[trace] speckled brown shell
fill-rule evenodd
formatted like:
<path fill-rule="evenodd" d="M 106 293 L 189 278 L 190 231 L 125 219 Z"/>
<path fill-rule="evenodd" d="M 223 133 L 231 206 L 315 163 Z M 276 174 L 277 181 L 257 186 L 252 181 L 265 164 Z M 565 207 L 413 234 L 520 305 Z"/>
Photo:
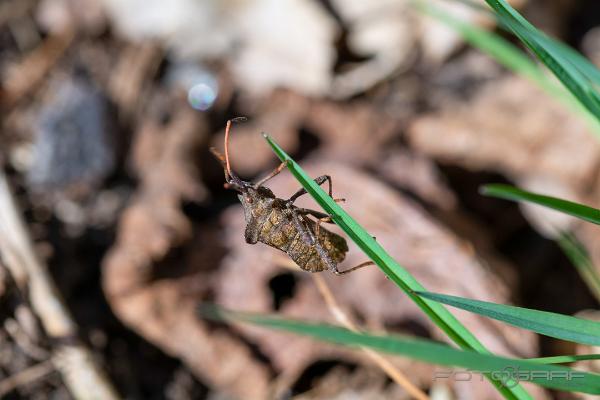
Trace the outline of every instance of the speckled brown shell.
<path fill-rule="evenodd" d="M 258 241 L 285 252 L 301 269 L 312 272 L 318 272 L 328 269 L 328 265 L 314 248 L 298 230 L 292 216 L 294 209 L 287 209 L 283 202 L 274 199 L 268 210 L 252 222 L 256 222 L 257 236 Z M 321 224 L 318 240 L 333 264 L 338 264 L 343 261 L 348 250 L 347 244 L 344 238 L 326 229 Z M 306 217 L 299 216 L 302 220 L 315 233 L 316 222 Z"/>

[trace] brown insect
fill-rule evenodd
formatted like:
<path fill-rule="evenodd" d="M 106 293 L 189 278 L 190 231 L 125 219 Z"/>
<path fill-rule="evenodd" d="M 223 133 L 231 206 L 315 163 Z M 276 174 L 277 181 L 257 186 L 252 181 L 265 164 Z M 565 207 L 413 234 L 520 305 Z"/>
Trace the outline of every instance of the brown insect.
<path fill-rule="evenodd" d="M 312 272 L 318 272 L 328 269 L 339 276 L 374 263 L 369 261 L 344 271 L 338 270 L 338 264 L 344 260 L 349 247 L 344 238 L 320 226 L 322 222 L 333 223 L 329 215 L 319 211 L 298 207 L 293 204 L 295 200 L 307 192 L 302 187 L 288 199 L 277 198 L 269 188 L 263 186 L 265 182 L 277 175 L 285 168 L 286 164 L 282 163 L 263 179 L 256 183 L 244 181 L 232 172 L 229 159 L 228 143 L 231 123 L 246 119 L 242 117 L 227 121 L 224 144 L 225 157 L 212 147 L 211 151 L 223 165 L 226 180 L 225 187 L 236 191 L 244 209 L 246 224 L 245 239 L 250 245 L 260 242 L 285 252 L 301 269 Z M 328 194 L 332 197 L 332 181 L 330 176 L 324 175 L 314 179 L 319 186 L 328 181 L 329 187 Z M 309 216 L 316 218 L 316 223 Z"/>

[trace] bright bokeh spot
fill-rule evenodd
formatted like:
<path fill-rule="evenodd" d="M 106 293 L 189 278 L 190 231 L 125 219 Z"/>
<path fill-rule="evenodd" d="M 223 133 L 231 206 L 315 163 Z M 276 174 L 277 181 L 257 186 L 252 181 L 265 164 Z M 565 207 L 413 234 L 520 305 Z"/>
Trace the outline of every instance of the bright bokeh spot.
<path fill-rule="evenodd" d="M 208 110 L 213 104 L 217 96 L 217 90 L 206 83 L 198 83 L 190 88 L 188 92 L 188 102 L 194 109 L 204 111 Z"/>

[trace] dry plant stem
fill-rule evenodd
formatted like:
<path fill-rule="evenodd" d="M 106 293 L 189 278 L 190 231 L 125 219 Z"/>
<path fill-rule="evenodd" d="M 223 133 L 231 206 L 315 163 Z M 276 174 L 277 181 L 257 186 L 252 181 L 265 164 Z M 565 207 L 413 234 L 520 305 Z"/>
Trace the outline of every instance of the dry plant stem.
<path fill-rule="evenodd" d="M 7 318 L 4 323 L 4 329 L 20 348 L 26 354 L 33 359 L 41 361 L 49 358 L 49 352 L 35 344 L 27 335 L 20 326 L 17 321 L 11 318 Z"/>
<path fill-rule="evenodd" d="M 421 400 L 428 400 L 429 396 L 416 386 L 386 358 L 380 354 L 368 348 L 362 347 L 360 349 L 395 382 L 409 393 L 413 398 Z M 349 330 L 358 331 L 357 327 L 344 312 L 337 303 L 333 294 L 327 285 L 323 277 L 317 274 L 312 274 L 313 279 L 320 293 L 324 299 L 330 311 L 337 321 Z"/>
<path fill-rule="evenodd" d="M 118 398 L 112 386 L 95 363 L 90 352 L 77 338 L 77 327 L 62 301 L 46 268 L 36 256 L 32 243 L 16 205 L 4 173 L 0 171 L 0 257 L 22 291 L 28 294 L 31 307 L 38 317 L 47 335 L 57 343 L 53 348 L 51 360 L 62 375 L 65 384 L 74 398 L 82 400 L 101 399 L 113 400 Z"/>
<path fill-rule="evenodd" d="M 127 117 L 133 117 L 136 111 L 146 103 L 143 99 L 147 97 L 147 88 L 143 84 L 154 75 L 159 68 L 161 60 L 161 52 L 158 46 L 153 42 L 144 42 L 146 43 L 132 44 L 128 45 L 119 56 L 120 60 L 112 73 L 108 83 L 108 89 L 112 98 L 123 111 Z"/>
<path fill-rule="evenodd" d="M 8 71 L 2 82 L 4 90 L 0 99 L 0 104 L 8 108 L 12 107 L 22 98 L 34 89 L 41 81 L 69 47 L 74 38 L 74 30 L 68 28 L 61 33 L 49 35 L 42 44 L 25 56 L 21 62 L 12 66 Z"/>
<path fill-rule="evenodd" d="M 48 360 L 32 366 L 0 381 L 0 398 L 19 387 L 40 379 L 49 374 L 55 370 L 52 360 Z"/>

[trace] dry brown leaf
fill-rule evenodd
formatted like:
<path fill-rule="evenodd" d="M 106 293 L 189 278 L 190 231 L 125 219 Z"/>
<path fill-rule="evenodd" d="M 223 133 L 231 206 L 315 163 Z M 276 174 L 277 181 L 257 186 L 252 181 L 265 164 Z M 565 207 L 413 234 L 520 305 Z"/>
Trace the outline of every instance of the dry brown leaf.
<path fill-rule="evenodd" d="M 429 159 L 415 152 L 408 151 L 408 149 L 399 147 L 395 147 L 387 151 L 383 159 L 375 164 L 374 167 L 383 177 L 393 183 L 409 190 L 414 193 L 422 199 L 432 204 L 441 209 L 450 210 L 455 208 L 457 200 L 454 194 L 449 188 L 433 162 Z"/>
<path fill-rule="evenodd" d="M 368 103 L 360 101 L 342 105 L 338 103 L 327 101 L 313 102 L 307 117 L 306 125 L 311 130 L 319 134 L 322 141 L 320 150 L 325 156 L 359 165 L 377 160 L 381 147 L 398 132 L 398 126 L 395 120 L 384 114 Z"/>
<path fill-rule="evenodd" d="M 583 120 L 528 82 L 516 77 L 508 77 L 501 80 L 487 84 L 466 104 L 450 104 L 438 112 L 418 118 L 410 126 L 407 136 L 412 146 L 427 155 L 446 163 L 459 165 L 473 170 L 496 171 L 504 174 L 525 189 L 596 206 L 600 206 L 600 197 L 598 179 L 598 166 L 600 162 L 600 146 L 597 139 Z M 538 231 L 548 237 L 555 237 L 558 229 L 575 229 L 591 255 L 594 264 L 600 269 L 600 253 L 597 249 L 598 237 L 597 227 L 589 224 L 582 224 L 563 214 L 534 205 L 524 204 L 522 208 L 525 215 Z"/>
<path fill-rule="evenodd" d="M 290 0 L 283 2 L 276 0 L 261 0 L 257 1 L 237 2 L 235 9 L 235 18 L 230 22 L 237 27 L 238 40 L 243 44 L 232 58 L 232 70 L 239 86 L 256 95 L 264 95 L 277 88 L 284 87 L 312 96 L 323 96 L 329 92 L 331 76 L 336 54 L 333 44 L 339 29 L 333 18 L 317 0 Z"/>
<path fill-rule="evenodd" d="M 180 358 L 197 375 L 215 387 L 223 389 L 241 398 L 256 399 L 265 398 L 269 372 L 254 360 L 247 346 L 225 332 L 211 331 L 206 324 L 197 319 L 196 309 L 199 298 L 189 294 L 208 290 L 202 276 L 186 275 L 178 279 L 151 279 L 153 274 L 166 275 L 181 271 L 181 266 L 167 263 L 153 270 L 153 265 L 164 259 L 171 249 L 189 240 L 192 233 L 192 226 L 181 210 L 181 200 L 186 199 L 200 200 L 205 196 L 204 190 L 198 183 L 190 158 L 193 149 L 206 133 L 206 125 L 196 112 L 186 107 L 180 107 L 167 126 L 162 126 L 150 118 L 143 123 L 133 145 L 133 166 L 142 182 L 136 197 L 124 212 L 119 225 L 117 241 L 104 261 L 103 286 L 108 300 L 116 315 L 128 326 L 172 356 Z M 209 250 L 214 253 L 214 248 L 208 245 Z"/>
<path fill-rule="evenodd" d="M 157 1 L 150 2 L 137 0 L 102 0 L 117 31 L 133 41 L 152 40 L 163 42 L 177 58 L 191 60 L 228 59 L 238 87 L 255 94 L 268 94 L 271 90 L 281 87 L 291 88 L 307 94 L 324 95 L 329 88 L 331 71 L 335 61 L 334 38 L 338 28 L 332 18 L 317 1 L 294 0 L 283 2 L 277 0 L 201 2 L 193 0 L 174 0 L 168 3 Z"/>
<path fill-rule="evenodd" d="M 590 187 L 600 156 L 600 146 L 583 121 L 569 113 L 563 106 L 520 78 L 509 77 L 485 86 L 469 103 L 451 105 L 437 113 L 417 118 L 407 133 L 412 145 L 424 153 L 440 160 L 478 170 L 496 170 L 516 179 L 527 176 L 547 176 L 581 192 Z"/>
<path fill-rule="evenodd" d="M 318 154 L 327 158 L 341 161 L 349 164 L 371 168 L 387 180 L 408 190 L 426 201 L 443 209 L 452 208 L 456 200 L 439 173 L 434 163 L 425 157 L 400 145 L 400 132 L 404 122 L 396 118 L 393 118 L 370 103 L 359 101 L 343 104 L 327 101 L 314 101 L 306 120 L 306 127 L 317 134 L 321 140 Z"/>
<path fill-rule="evenodd" d="M 111 69 L 111 73 L 108 79 L 108 91 L 113 100 L 120 109 L 126 114 L 131 114 L 140 104 L 144 104 L 143 99 L 147 97 L 147 91 L 143 84 L 157 72 L 159 64 L 163 57 L 162 53 L 156 44 L 152 42 L 145 42 L 141 44 L 130 44 L 125 47 L 118 58 L 118 63 Z"/>
<path fill-rule="evenodd" d="M 333 0 L 332 4 L 348 31 L 347 40 L 348 48 L 356 54 L 366 57 L 365 61 L 352 63 L 333 76 L 331 91 L 331 96 L 335 98 L 346 98 L 361 93 L 414 64 L 419 50 L 430 65 L 440 64 L 465 43 L 463 38 L 454 30 L 438 20 L 416 10 L 413 3 L 407 0 L 379 0 L 366 2 L 358 0 Z M 494 26 L 495 21 L 472 7 L 458 2 L 438 1 L 430 0 L 436 8 L 441 9 L 455 18 L 471 24 L 489 28 Z M 523 6 L 524 0 L 508 1 L 515 7 Z M 484 5 L 484 0 L 477 0 L 475 2 Z"/>
<path fill-rule="evenodd" d="M 122 215 L 117 242 L 106 262 L 105 286 L 109 299 L 113 295 L 119 295 L 143 282 L 144 276 L 140 277 L 140 268 L 148 268 L 153 261 L 161 259 L 174 246 L 189 238 L 191 231 L 191 225 L 180 210 L 180 204 L 183 199 L 200 199 L 205 196 L 204 189 L 197 183 L 190 159 L 190 152 L 201 138 L 203 123 L 191 109 L 183 108 L 165 128 L 152 119 L 147 119 L 139 130 L 133 146 L 133 167 L 140 177 L 141 186 L 136 197 Z M 129 275 L 128 279 L 113 279 L 112 270 L 118 274 Z M 126 264 L 118 269 L 112 266 L 121 263 Z"/>
<path fill-rule="evenodd" d="M 584 121 L 528 82 L 516 77 L 508 77 L 485 86 L 467 103 L 449 105 L 439 112 L 417 118 L 408 130 L 408 138 L 412 146 L 429 156 L 447 163 L 459 165 L 474 170 L 496 171 L 504 174 L 524 187 L 581 202 L 593 187 L 600 156 L 600 145 Z M 536 227 L 543 233 L 548 234 L 547 224 L 550 220 L 555 227 L 566 228 L 570 224 L 545 211 L 528 213 Z"/>
<path fill-rule="evenodd" d="M 578 189 L 589 187 L 600 155 L 600 147 L 584 122 L 570 113 L 562 106 L 528 82 L 516 77 L 509 77 L 485 86 L 469 103 L 450 105 L 439 112 L 417 118 L 408 131 L 408 137 L 412 145 L 424 153 L 447 162 L 479 170 L 483 169 L 500 171 L 515 179 L 524 176 L 548 176 L 568 186 Z"/>
<path fill-rule="evenodd" d="M 405 69 L 415 61 L 418 48 L 416 44 L 419 33 L 415 26 L 419 17 L 410 3 L 405 0 L 381 0 L 368 2 L 357 0 L 335 0 L 331 2 L 343 21 L 348 32 L 347 42 L 348 48 L 356 54 L 366 57 L 366 61 L 354 63 L 345 68 L 333 77 L 331 92 L 331 96 L 335 98 L 346 98 L 365 91 L 397 71 Z"/>

